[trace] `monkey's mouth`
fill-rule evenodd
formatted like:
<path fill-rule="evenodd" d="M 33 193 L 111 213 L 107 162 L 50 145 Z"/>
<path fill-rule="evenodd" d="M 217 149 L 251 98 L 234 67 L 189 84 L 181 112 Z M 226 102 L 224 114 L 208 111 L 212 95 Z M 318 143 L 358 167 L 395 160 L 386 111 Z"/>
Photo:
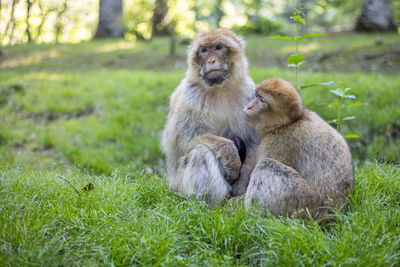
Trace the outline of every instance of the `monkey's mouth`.
<path fill-rule="evenodd" d="M 227 71 L 220 69 L 213 69 L 208 71 L 204 74 L 209 78 L 214 78 L 224 74 Z"/>
<path fill-rule="evenodd" d="M 224 81 L 228 79 L 229 75 L 228 71 L 227 70 L 219 69 L 214 69 L 207 71 L 203 77 L 203 78 L 209 86 L 223 83 Z"/>

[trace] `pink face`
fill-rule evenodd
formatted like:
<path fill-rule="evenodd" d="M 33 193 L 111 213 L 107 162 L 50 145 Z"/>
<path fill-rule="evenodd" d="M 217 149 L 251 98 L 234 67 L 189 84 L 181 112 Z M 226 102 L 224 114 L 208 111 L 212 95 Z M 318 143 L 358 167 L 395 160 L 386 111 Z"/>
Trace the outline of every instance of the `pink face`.
<path fill-rule="evenodd" d="M 229 55 L 229 49 L 221 43 L 217 42 L 215 43 L 203 44 L 198 51 L 198 57 L 201 70 L 200 74 L 202 77 L 209 85 L 220 84 L 228 78 L 228 66 L 226 62 Z"/>
<path fill-rule="evenodd" d="M 258 114 L 262 111 L 267 109 L 268 107 L 268 105 L 263 97 L 256 93 L 255 97 L 244 109 L 245 114 L 250 118 L 256 118 Z"/>

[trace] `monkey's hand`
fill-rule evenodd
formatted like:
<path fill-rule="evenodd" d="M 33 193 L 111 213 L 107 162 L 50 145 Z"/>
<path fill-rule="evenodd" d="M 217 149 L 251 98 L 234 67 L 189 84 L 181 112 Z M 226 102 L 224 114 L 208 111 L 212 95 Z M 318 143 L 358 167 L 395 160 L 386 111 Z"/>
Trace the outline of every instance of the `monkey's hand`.
<path fill-rule="evenodd" d="M 232 190 L 231 195 L 234 197 L 239 196 L 245 193 L 246 193 L 247 187 L 249 183 L 251 174 L 256 164 L 256 152 L 251 149 L 247 149 L 246 157 L 241 169 L 239 178 L 230 186 L 232 186 Z"/>
<path fill-rule="evenodd" d="M 238 151 L 241 163 L 243 164 L 244 161 L 246 157 L 246 146 L 243 140 L 238 136 L 231 136 L 233 137 L 228 138 L 232 140 Z"/>
<path fill-rule="evenodd" d="M 194 145 L 202 144 L 208 147 L 213 153 L 217 162 L 220 171 L 222 175 L 229 184 L 233 183 L 239 178 L 242 165 L 242 160 L 245 156 L 246 148 L 242 139 L 238 137 L 234 137 L 230 139 L 218 136 L 211 134 L 206 134 L 196 138 Z"/>

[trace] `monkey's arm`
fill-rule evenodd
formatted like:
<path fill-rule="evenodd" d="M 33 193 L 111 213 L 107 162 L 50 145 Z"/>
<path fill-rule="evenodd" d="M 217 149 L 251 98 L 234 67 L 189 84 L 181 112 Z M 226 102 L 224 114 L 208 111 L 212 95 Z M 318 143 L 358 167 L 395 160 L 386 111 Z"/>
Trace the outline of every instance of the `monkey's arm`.
<path fill-rule="evenodd" d="M 205 125 L 203 121 L 199 119 L 194 122 L 193 120 L 194 116 L 191 110 L 186 110 L 183 106 L 178 113 L 171 109 L 166 122 L 164 130 L 162 134 L 162 144 L 163 150 L 166 156 L 168 177 L 170 184 L 175 178 L 180 158 L 189 152 L 193 148 L 194 144 L 193 140 L 198 136 L 210 132 L 210 128 Z"/>
<path fill-rule="evenodd" d="M 214 154 L 217 160 L 216 164 L 220 166 L 220 171 L 223 175 L 226 181 L 231 184 L 239 178 L 240 170 L 242 165 L 241 158 L 241 154 L 245 155 L 246 148 L 242 139 L 238 137 L 234 137 L 230 139 L 210 134 L 206 134 L 199 137 L 197 137 L 193 145 L 202 144 L 208 147 Z M 236 145 L 235 140 L 237 143 Z"/>
<path fill-rule="evenodd" d="M 241 169 L 239 178 L 232 184 L 232 193 L 231 193 L 233 197 L 241 195 L 245 193 L 247 189 L 250 179 L 250 177 L 254 168 L 256 164 L 256 154 L 255 149 L 251 148 L 247 148 L 246 158 Z"/>

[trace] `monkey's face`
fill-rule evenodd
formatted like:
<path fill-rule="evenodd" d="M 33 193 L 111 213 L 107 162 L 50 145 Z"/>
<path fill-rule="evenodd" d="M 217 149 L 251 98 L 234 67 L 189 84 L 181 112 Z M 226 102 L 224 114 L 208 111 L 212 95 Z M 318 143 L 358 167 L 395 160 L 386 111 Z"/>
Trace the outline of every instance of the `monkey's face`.
<path fill-rule="evenodd" d="M 246 120 L 252 127 L 256 128 L 260 126 L 264 128 L 273 129 L 299 119 L 303 116 L 303 109 L 300 96 L 290 83 L 279 79 L 271 78 L 260 83 L 256 88 L 255 98 L 245 107 L 244 111 L 246 115 Z"/>
<path fill-rule="evenodd" d="M 262 113 L 267 113 L 270 107 L 266 99 L 258 93 L 256 92 L 254 99 L 251 100 L 244 109 L 245 114 L 248 121 L 258 120 L 259 118 Z"/>
<path fill-rule="evenodd" d="M 220 42 L 213 42 L 211 43 L 204 43 L 199 47 L 198 52 L 198 62 L 200 66 L 200 74 L 201 78 L 205 81 L 207 85 L 211 86 L 223 84 L 229 77 L 229 68 L 227 62 L 229 55 L 229 49 L 225 45 Z"/>

